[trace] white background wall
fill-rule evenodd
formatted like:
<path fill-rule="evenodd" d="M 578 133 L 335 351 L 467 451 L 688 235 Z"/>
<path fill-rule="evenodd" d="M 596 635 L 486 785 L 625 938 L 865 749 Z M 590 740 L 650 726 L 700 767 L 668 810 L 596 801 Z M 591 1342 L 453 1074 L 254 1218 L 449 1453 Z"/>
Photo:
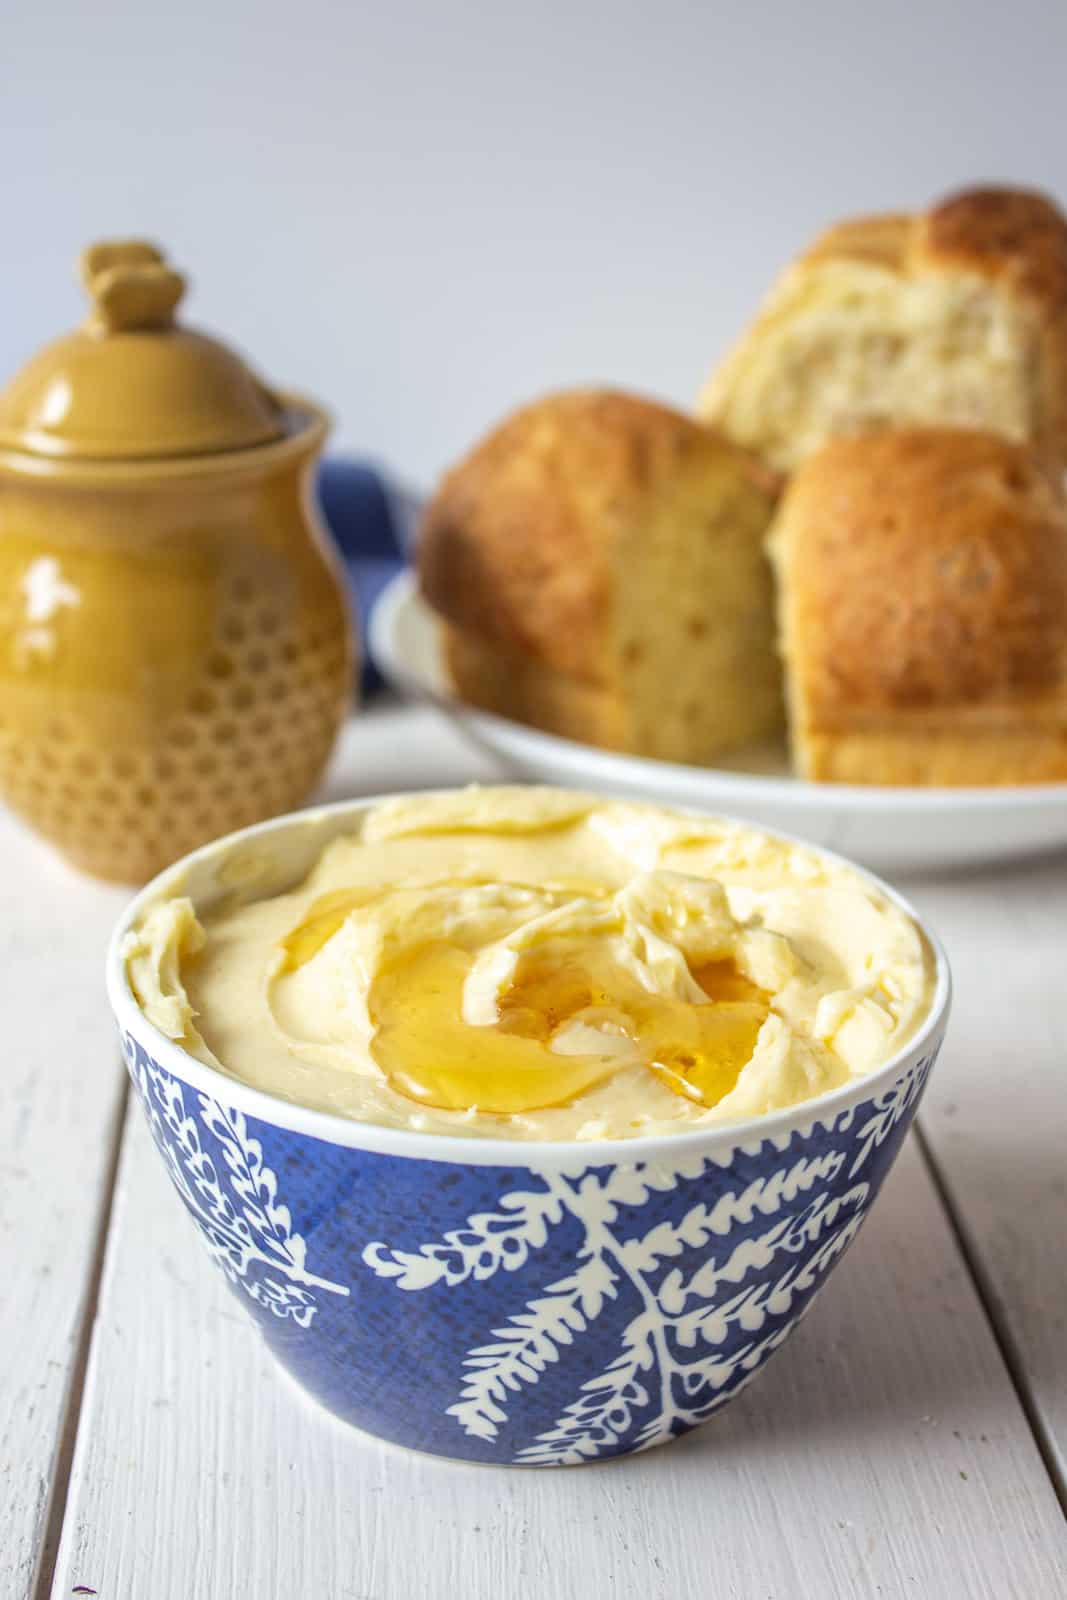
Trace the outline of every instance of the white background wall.
<path fill-rule="evenodd" d="M 766 4 L 471 0 L 344 4 L 339 0 L 129 0 L 124 4 L 0 0 L 0 375 L 81 315 L 72 269 L 78 247 L 95 237 L 137 231 L 156 237 L 195 280 L 194 319 L 240 343 L 271 379 L 319 395 L 338 415 L 338 442 L 387 460 L 416 483 L 425 483 L 506 407 L 551 385 L 609 380 L 686 401 L 780 263 L 820 225 L 850 211 L 917 205 L 961 181 L 1000 176 L 1067 195 L 1067 5 L 1061 0 L 892 4 L 821 0 Z"/>

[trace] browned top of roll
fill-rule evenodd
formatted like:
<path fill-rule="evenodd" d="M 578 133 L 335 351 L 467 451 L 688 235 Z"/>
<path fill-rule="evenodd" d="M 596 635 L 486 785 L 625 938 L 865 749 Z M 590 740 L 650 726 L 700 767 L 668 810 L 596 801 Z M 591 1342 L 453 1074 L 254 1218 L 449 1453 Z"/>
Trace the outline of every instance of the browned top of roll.
<path fill-rule="evenodd" d="M 835 440 L 810 459 L 794 477 L 780 508 L 773 535 L 782 587 L 782 614 L 797 703 L 814 725 L 829 727 L 890 710 L 993 706 L 1067 696 L 1067 510 L 1058 477 L 1027 450 L 984 433 L 918 428 Z"/>
<path fill-rule="evenodd" d="M 615 391 L 590 389 L 554 394 L 514 412 L 446 476 L 423 514 L 418 550 L 419 585 L 434 609 L 459 628 L 590 681 L 602 677 L 619 533 L 690 460 L 715 458 L 732 477 L 743 477 L 767 493 L 771 477 L 743 451 L 694 420 L 659 403 Z"/>

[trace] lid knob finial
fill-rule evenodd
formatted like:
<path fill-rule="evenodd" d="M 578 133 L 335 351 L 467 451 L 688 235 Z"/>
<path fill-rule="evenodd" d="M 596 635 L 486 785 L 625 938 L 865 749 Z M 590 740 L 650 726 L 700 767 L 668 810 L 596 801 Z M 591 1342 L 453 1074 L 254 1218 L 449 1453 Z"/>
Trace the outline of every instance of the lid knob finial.
<path fill-rule="evenodd" d="M 158 248 L 144 240 L 103 241 L 88 247 L 80 257 L 80 275 L 89 293 L 93 307 L 88 324 L 91 331 L 101 333 L 141 330 L 162 330 L 171 326 L 174 313 L 186 286 L 183 276 L 168 266 Z"/>

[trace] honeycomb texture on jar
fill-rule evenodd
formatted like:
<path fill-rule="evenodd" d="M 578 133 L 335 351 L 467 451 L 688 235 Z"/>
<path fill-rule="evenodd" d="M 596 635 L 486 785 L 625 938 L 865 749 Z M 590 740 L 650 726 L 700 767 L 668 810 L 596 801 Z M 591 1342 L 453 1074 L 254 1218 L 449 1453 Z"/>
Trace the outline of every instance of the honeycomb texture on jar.
<path fill-rule="evenodd" d="M 352 684 L 351 653 L 341 603 L 332 580 L 320 582 L 299 606 L 276 585 L 262 583 L 249 567 L 224 576 L 213 599 L 216 611 L 210 646 L 192 673 L 183 707 L 162 720 L 149 739 L 135 734 L 128 744 L 95 738 L 92 718 L 65 713 L 0 718 L 0 787 L 9 805 L 73 863 L 94 876 L 130 883 L 142 882 L 184 854 L 222 834 L 294 808 L 307 799 L 322 774 L 348 706 Z"/>

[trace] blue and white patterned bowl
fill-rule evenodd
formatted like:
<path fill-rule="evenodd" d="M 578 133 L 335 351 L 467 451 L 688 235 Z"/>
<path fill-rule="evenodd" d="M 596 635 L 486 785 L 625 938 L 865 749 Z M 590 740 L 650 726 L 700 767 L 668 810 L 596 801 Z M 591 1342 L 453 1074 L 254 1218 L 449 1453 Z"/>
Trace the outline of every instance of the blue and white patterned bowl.
<path fill-rule="evenodd" d="M 588 1145 L 467 1139 L 386 1129 L 291 1105 L 202 1065 L 148 1024 L 129 990 L 120 954 L 121 938 L 149 901 L 179 888 L 202 907 L 270 859 L 269 893 L 300 879 L 329 838 L 350 828 L 369 800 L 279 819 L 210 845 L 161 875 L 131 905 L 114 935 L 107 981 L 129 1068 L 162 1159 L 209 1252 L 289 1373 L 335 1415 L 389 1441 L 454 1458 L 518 1465 L 575 1465 L 665 1443 L 706 1420 L 746 1384 L 802 1317 L 867 1215 L 908 1128 L 945 1032 L 951 991 L 947 962 L 927 929 L 938 970 L 930 1017 L 908 1048 L 871 1076 L 803 1105 L 753 1121 L 685 1134 Z M 870 879 L 914 916 L 895 892 Z"/>

